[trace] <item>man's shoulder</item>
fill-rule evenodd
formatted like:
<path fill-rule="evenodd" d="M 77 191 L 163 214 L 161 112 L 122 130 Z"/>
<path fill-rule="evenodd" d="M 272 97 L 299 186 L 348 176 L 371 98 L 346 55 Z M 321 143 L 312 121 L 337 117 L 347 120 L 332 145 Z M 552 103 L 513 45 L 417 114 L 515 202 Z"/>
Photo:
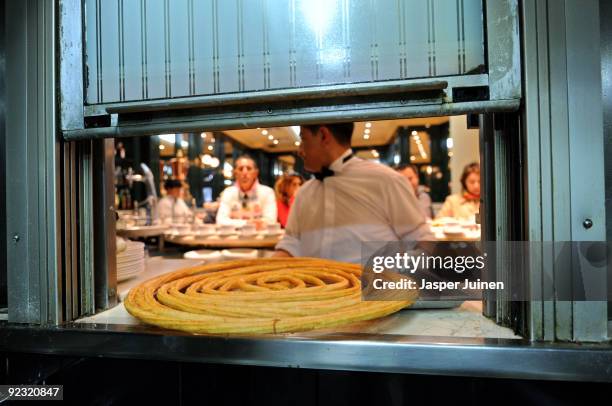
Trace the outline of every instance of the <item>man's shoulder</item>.
<path fill-rule="evenodd" d="M 352 166 L 349 173 L 351 173 L 356 176 L 364 177 L 378 183 L 387 181 L 389 182 L 404 181 L 403 176 L 384 164 L 358 158 Z"/>
<path fill-rule="evenodd" d="M 264 193 L 271 194 L 269 193 L 274 194 L 274 189 L 266 185 L 260 184 L 259 183 L 257 187 L 258 189 L 258 190 Z"/>

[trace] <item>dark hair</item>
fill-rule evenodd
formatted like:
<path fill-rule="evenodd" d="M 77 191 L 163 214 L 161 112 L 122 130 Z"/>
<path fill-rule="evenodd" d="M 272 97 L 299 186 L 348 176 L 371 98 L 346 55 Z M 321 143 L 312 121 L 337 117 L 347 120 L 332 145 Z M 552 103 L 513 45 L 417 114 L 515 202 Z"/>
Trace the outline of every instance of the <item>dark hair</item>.
<path fill-rule="evenodd" d="M 176 179 L 167 179 L 164 184 L 164 189 L 168 190 L 176 188 L 181 188 L 182 186 L 182 184 L 180 180 Z"/>
<path fill-rule="evenodd" d="M 479 163 L 475 162 L 474 162 L 465 166 L 465 167 L 462 174 L 460 179 L 464 193 L 466 190 L 467 192 L 466 181 L 469 175 L 473 173 L 478 173 L 476 174 L 480 175 L 480 170 Z"/>
<path fill-rule="evenodd" d="M 418 167 L 416 165 L 409 163 L 403 163 L 405 164 L 400 164 L 394 167 L 395 170 L 399 172 L 404 170 L 408 168 L 412 169 L 417 176 L 419 175 Z"/>
<path fill-rule="evenodd" d="M 325 124 L 311 125 L 303 125 L 303 127 L 307 129 L 315 135 L 320 127 L 325 127 L 329 129 L 335 139 L 340 145 L 345 146 L 351 146 L 351 140 L 354 129 L 354 122 L 348 122 L 346 123 Z"/>
<path fill-rule="evenodd" d="M 246 159 L 252 161 L 255 169 L 259 170 L 258 165 L 255 159 L 251 156 L 247 154 L 243 154 L 236 158 L 235 162 L 234 160 L 234 165 L 241 159 Z"/>

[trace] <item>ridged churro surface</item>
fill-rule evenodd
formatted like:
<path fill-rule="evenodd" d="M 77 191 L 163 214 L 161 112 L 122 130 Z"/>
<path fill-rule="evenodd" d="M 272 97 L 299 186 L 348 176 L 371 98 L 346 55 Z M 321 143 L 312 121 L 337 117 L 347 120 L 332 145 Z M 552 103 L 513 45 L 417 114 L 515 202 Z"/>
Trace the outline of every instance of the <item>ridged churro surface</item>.
<path fill-rule="evenodd" d="M 125 302 L 125 306 L 129 313 L 147 323 L 166 328 L 196 333 L 272 333 L 293 332 L 332 327 L 358 321 L 368 320 L 388 315 L 410 305 L 414 301 L 361 301 L 361 269 L 358 265 L 312 258 L 269 258 L 232 261 L 184 269 L 149 280 L 131 290 Z"/>

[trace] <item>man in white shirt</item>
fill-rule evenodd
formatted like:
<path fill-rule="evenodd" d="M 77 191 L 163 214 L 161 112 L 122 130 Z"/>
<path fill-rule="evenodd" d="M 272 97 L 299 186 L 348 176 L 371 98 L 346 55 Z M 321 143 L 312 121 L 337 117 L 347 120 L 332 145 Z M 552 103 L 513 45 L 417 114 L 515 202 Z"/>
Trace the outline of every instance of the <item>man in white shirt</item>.
<path fill-rule="evenodd" d="M 285 235 L 276 247 L 276 256 L 317 257 L 356 263 L 361 262 L 361 241 L 405 241 L 410 242 L 434 239 L 419 208 L 417 200 L 412 189 L 402 176 L 386 166 L 355 157 L 350 147 L 353 122 L 327 125 L 303 126 L 301 130 L 301 141 L 299 153 L 304 160 L 304 168 L 316 177 L 305 183 L 297 194 L 289 216 Z"/>
<path fill-rule="evenodd" d="M 217 224 L 230 225 L 241 227 L 249 221 L 256 223 L 260 229 L 264 224 L 271 224 L 277 222 L 277 209 L 275 193 L 273 189 L 258 182 L 259 171 L 254 160 L 248 156 L 240 156 L 235 163 L 234 172 L 235 184 L 225 189 L 222 194 L 219 208 L 217 213 L 216 220 Z"/>
<path fill-rule="evenodd" d="M 157 212 L 160 219 L 163 223 L 180 223 L 188 221 L 192 216 L 192 212 L 181 197 L 182 191 L 182 186 L 181 181 L 174 179 L 168 179 L 164 184 L 164 188 L 166 191 L 166 196 L 159 200 L 157 207 Z"/>

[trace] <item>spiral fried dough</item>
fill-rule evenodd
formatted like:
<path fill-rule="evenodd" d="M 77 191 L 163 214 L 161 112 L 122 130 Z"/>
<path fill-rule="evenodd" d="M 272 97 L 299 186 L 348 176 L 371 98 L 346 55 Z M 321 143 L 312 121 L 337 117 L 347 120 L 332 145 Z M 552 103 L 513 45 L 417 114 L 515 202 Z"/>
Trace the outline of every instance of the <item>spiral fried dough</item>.
<path fill-rule="evenodd" d="M 386 316 L 412 304 L 417 296 L 411 301 L 361 301 L 361 268 L 357 265 L 311 258 L 270 258 L 266 259 L 241 260 L 184 269 L 149 280 L 131 290 L 125 302 L 125 306 L 129 313 L 147 323 L 162 327 L 196 333 L 270 333 L 293 332 L 329 327 Z"/>

